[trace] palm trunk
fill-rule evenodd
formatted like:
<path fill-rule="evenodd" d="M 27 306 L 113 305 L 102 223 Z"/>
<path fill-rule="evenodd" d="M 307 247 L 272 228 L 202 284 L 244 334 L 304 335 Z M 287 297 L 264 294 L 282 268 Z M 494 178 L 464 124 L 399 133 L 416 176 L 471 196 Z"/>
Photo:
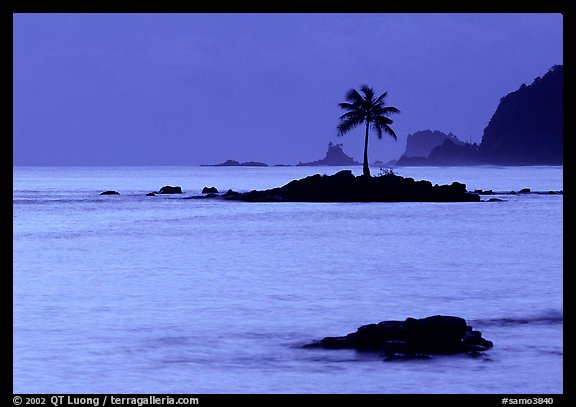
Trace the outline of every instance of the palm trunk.
<path fill-rule="evenodd" d="M 363 175 L 369 177 L 371 176 L 368 163 L 368 141 L 369 127 L 370 123 L 366 122 L 365 143 L 364 149 L 363 166 Z"/>

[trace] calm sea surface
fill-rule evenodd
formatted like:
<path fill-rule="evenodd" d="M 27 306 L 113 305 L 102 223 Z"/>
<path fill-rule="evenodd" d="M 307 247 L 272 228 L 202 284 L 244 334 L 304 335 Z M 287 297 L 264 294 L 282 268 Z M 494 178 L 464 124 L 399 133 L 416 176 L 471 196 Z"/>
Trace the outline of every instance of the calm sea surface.
<path fill-rule="evenodd" d="M 109 167 L 47 168 L 15 167 L 13 178 L 13 221 L 14 393 L 563 393 L 563 195 L 542 194 L 501 195 L 505 202 L 445 203 L 251 203 L 187 199 L 207 186 L 240 191 L 275 187 L 306 175 L 334 173 L 342 168 L 284 167 L 252 168 L 194 167 Z M 437 314 L 461 316 L 495 345 L 482 357 L 439 356 L 429 360 L 383 362 L 381 357 L 344 350 L 301 349 L 301 345 L 324 336 L 344 335 L 365 324 L 391 319 L 419 318 Z M 563 167 L 480 167 L 412 168 L 396 168 L 396 174 L 439 183 L 465 182 L 468 189 L 563 191 Z M 144 196 L 165 185 L 181 185 L 184 195 Z M 104 190 L 117 190 L 120 196 L 99 196 Z"/>

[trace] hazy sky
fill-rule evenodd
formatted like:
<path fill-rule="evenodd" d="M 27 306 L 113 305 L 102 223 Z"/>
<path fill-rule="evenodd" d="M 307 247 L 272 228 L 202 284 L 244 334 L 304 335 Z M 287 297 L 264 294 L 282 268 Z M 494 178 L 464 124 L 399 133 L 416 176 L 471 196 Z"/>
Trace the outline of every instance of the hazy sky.
<path fill-rule="evenodd" d="M 397 158 L 404 151 L 407 134 L 426 129 L 451 132 L 464 141 L 478 142 L 501 97 L 547 72 L 551 66 L 563 63 L 562 14 L 413 14 L 14 14 L 14 75 L 14 165 L 190 165 L 218 163 L 230 159 L 290 164 L 323 158 L 329 141 L 343 143 L 345 152 L 362 161 L 363 133 L 360 128 L 340 138 L 335 135 L 339 116 L 343 113 L 338 106 L 349 89 L 367 83 L 378 93 L 388 91 L 387 103 L 400 109 L 402 114 L 391 116 L 399 140 L 371 138 L 369 161 Z"/>

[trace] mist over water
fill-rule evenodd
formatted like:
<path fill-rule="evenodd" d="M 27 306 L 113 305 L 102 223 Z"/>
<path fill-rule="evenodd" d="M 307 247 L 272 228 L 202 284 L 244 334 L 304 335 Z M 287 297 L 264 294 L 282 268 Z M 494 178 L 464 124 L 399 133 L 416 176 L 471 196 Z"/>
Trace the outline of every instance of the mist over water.
<path fill-rule="evenodd" d="M 251 203 L 188 199 L 206 186 L 242 191 L 275 187 L 312 173 L 334 173 L 342 168 L 95 167 L 61 168 L 15 167 L 13 180 L 14 334 L 14 393 L 541 393 L 562 393 L 563 329 L 563 195 L 538 194 L 496 195 L 505 202 L 427 203 Z M 386 320 L 424 317 L 437 314 L 461 316 L 495 345 L 482 357 L 440 356 L 425 360 L 384 363 L 381 357 L 345 350 L 302 349 L 301 345 L 322 337 L 344 335 L 365 324 Z M 439 183 L 465 182 L 469 190 L 480 189 L 507 192 L 527 188 L 542 192 L 563 190 L 563 167 L 417 167 L 394 169 L 398 174 Z M 181 185 L 184 195 L 144 196 L 165 185 Z M 104 190 L 117 190 L 120 196 L 99 196 Z"/>

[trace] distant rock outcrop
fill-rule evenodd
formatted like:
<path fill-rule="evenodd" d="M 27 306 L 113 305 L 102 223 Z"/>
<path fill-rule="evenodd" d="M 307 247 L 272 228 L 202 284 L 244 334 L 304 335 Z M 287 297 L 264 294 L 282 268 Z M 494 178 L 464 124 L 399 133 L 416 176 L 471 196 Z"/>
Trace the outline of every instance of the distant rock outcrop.
<path fill-rule="evenodd" d="M 433 131 L 429 130 L 423 130 L 408 135 L 407 138 L 406 149 L 402 156 L 411 157 L 428 157 L 434 148 L 441 145 L 446 139 L 451 140 L 454 144 L 459 145 L 465 144 L 456 137 L 456 136 L 451 133 L 447 134 L 437 130 Z"/>
<path fill-rule="evenodd" d="M 523 84 L 520 88 L 502 98 L 496 110 L 484 132 L 480 149 L 484 162 L 496 164 L 515 165 L 562 165 L 563 161 L 563 65 L 555 65 L 542 77 L 537 77 L 530 86 Z"/>
<path fill-rule="evenodd" d="M 297 166 L 358 166 L 362 163 L 357 162 L 351 157 L 344 153 L 342 148 L 342 144 L 333 144 L 331 141 L 328 146 L 328 149 L 324 158 L 320 160 L 309 162 L 304 163 L 300 162 Z"/>
<path fill-rule="evenodd" d="M 102 192 L 101 191 L 100 195 L 118 195 L 120 194 L 116 191 L 110 190 Z"/>
<path fill-rule="evenodd" d="M 224 162 L 219 164 L 207 165 L 201 165 L 204 166 L 239 166 L 258 167 L 266 167 L 269 165 L 268 164 L 261 162 L 253 161 L 241 162 L 234 160 L 228 160 Z"/>
<path fill-rule="evenodd" d="M 390 320 L 359 327 L 356 332 L 340 337 L 327 337 L 304 346 L 306 348 L 341 349 L 351 349 L 368 352 L 377 352 L 385 356 L 384 360 L 421 359 L 430 358 L 430 354 L 452 354 L 467 353 L 473 357 L 493 347 L 493 343 L 483 338 L 481 332 L 473 330 L 462 317 L 436 315 L 420 319 L 408 318 L 403 321 Z"/>
<path fill-rule="evenodd" d="M 479 146 L 474 143 L 455 143 L 451 140 L 447 139 L 441 145 L 434 148 L 429 155 L 427 159 L 429 165 L 440 166 L 454 166 L 479 165 L 483 163 L 479 152 Z"/>
<path fill-rule="evenodd" d="M 477 153 L 478 147 L 476 144 L 464 143 L 451 133 L 447 134 L 440 131 L 434 131 L 426 130 L 417 132 L 408 136 L 406 151 L 396 163 L 399 166 L 428 166 L 432 165 L 436 166 L 449 165 L 473 165 L 479 163 L 479 157 Z"/>

